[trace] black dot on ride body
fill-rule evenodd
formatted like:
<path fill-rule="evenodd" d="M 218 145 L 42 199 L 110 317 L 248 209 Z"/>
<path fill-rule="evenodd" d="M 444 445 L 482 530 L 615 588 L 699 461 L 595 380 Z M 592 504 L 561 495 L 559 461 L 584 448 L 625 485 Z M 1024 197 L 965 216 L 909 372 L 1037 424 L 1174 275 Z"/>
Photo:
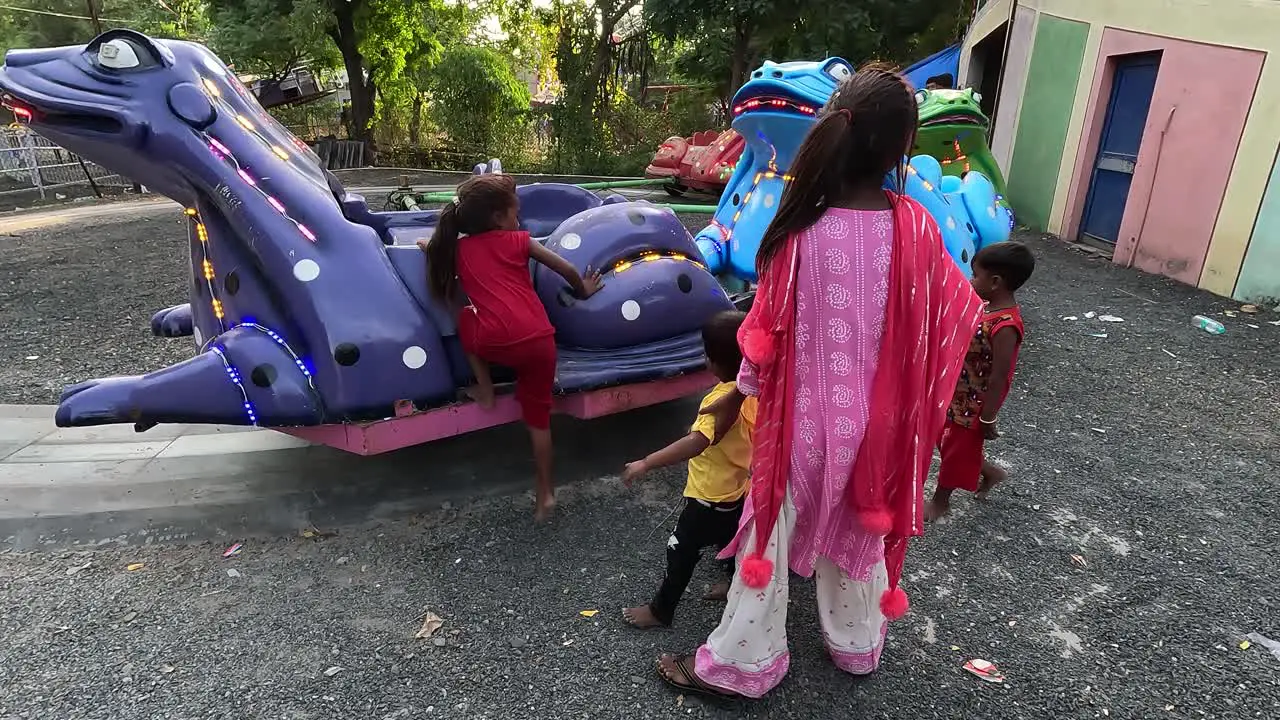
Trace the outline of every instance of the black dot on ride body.
<path fill-rule="evenodd" d="M 627 212 L 627 217 L 632 224 L 639 226 L 645 224 L 645 216 L 641 213 L 635 210 Z"/>
<path fill-rule="evenodd" d="M 237 294 L 240 287 L 240 279 L 237 271 L 233 270 L 226 275 L 224 279 L 224 287 L 225 291 L 228 295 L 233 296 Z"/>
<path fill-rule="evenodd" d="M 340 343 L 334 350 L 334 359 L 339 365 L 346 366 L 351 366 L 358 362 L 360 355 L 360 350 L 354 343 Z"/>
<path fill-rule="evenodd" d="M 681 292 L 686 293 L 690 293 L 693 287 L 693 282 L 689 275 L 682 273 L 677 277 L 677 285 Z"/>
<path fill-rule="evenodd" d="M 274 366 L 270 364 L 262 364 L 253 368 L 250 374 L 250 380 L 256 386 L 262 388 L 267 388 L 271 386 L 278 376 L 278 372 Z"/>

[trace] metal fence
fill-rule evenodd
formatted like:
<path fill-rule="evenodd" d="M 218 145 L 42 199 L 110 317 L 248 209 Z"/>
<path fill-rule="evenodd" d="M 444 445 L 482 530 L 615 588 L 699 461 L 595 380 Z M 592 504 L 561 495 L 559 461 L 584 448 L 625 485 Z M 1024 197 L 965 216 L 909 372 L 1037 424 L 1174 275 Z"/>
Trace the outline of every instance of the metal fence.
<path fill-rule="evenodd" d="M 132 187 L 133 182 L 94 163 L 83 160 L 78 156 L 21 126 L 10 126 L 0 130 L 0 195 L 36 192 L 42 200 L 49 193 L 63 188 L 86 187 L 100 195 L 102 189 L 114 189 Z"/>

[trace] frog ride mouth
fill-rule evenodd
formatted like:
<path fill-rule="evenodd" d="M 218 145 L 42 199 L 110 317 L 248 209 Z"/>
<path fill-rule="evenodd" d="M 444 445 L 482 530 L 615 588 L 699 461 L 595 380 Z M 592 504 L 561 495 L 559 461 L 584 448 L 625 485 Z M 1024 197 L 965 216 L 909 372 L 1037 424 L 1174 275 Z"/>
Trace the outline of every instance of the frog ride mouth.
<path fill-rule="evenodd" d="M 793 114 L 801 116 L 816 117 L 819 109 L 817 105 L 798 97 L 786 94 L 769 93 L 746 97 L 735 103 L 732 109 L 734 117 L 748 114 L 766 112 Z"/>
<path fill-rule="evenodd" d="M 980 126 L 985 124 L 984 119 L 972 113 L 966 112 L 954 112 L 941 115 L 920 122 L 920 127 L 929 127 L 941 125 L 967 125 Z"/>

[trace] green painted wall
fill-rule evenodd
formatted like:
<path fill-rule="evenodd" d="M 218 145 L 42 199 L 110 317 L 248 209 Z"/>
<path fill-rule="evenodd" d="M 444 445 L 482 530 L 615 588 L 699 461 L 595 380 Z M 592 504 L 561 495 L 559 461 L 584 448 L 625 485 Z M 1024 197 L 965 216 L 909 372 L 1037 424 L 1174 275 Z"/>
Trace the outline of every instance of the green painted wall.
<path fill-rule="evenodd" d="M 1008 196 L 1019 223 L 1043 231 L 1049 220 L 1089 30 L 1089 24 L 1067 20 L 1041 13 L 1038 23 L 1024 90 L 1008 180 Z"/>
<path fill-rule="evenodd" d="M 1234 297 L 1242 301 L 1263 303 L 1270 307 L 1280 302 L 1280 162 L 1276 162 L 1273 167 L 1235 288 Z"/>

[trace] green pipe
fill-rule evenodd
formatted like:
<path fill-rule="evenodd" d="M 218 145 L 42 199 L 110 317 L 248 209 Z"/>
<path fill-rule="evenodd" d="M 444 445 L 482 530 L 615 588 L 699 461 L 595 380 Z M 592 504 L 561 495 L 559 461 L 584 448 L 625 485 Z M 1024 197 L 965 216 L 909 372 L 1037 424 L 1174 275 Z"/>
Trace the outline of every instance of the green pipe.
<path fill-rule="evenodd" d="M 660 178 L 656 179 L 636 179 L 582 183 L 575 186 L 589 190 L 600 190 L 616 188 L 648 186 L 666 184 L 670 180 Z M 435 191 L 416 195 L 419 202 L 449 202 L 456 194 L 452 191 Z"/>
<path fill-rule="evenodd" d="M 437 191 L 418 194 L 413 196 L 417 202 L 424 203 L 428 203 L 439 202 L 446 203 L 450 201 L 455 197 L 455 193 L 451 191 Z"/>
<path fill-rule="evenodd" d="M 577 184 L 577 186 L 584 189 L 595 190 L 618 188 L 647 186 L 668 184 L 670 180 L 666 178 L 646 179 L 616 180 L 599 182 L 583 183 Z"/>

